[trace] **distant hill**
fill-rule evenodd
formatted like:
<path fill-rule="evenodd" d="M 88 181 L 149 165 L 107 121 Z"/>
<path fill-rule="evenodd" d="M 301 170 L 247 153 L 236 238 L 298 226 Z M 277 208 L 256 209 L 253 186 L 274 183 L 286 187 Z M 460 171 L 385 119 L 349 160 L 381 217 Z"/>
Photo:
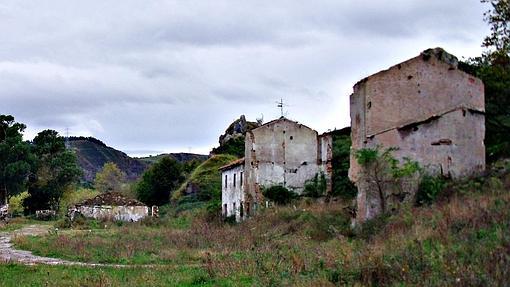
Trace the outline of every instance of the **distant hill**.
<path fill-rule="evenodd" d="M 148 165 L 147 163 L 130 157 L 123 152 L 108 146 L 99 140 L 91 137 L 70 137 L 69 140 L 70 148 L 74 149 L 76 152 L 79 164 L 83 171 L 83 179 L 86 181 L 91 182 L 95 179 L 95 174 L 102 168 L 105 163 L 110 162 L 115 163 L 124 173 L 125 171 L 128 180 L 136 180 L 144 172 Z"/>
<path fill-rule="evenodd" d="M 198 160 L 198 161 L 202 162 L 208 159 L 208 155 L 195 154 L 191 153 L 163 153 L 165 154 L 161 154 L 154 156 L 153 156 L 134 158 L 146 164 L 151 165 L 155 163 L 165 156 L 170 156 L 182 163 L 194 160 Z"/>
<path fill-rule="evenodd" d="M 128 180 L 137 180 L 148 167 L 156 162 L 160 159 L 166 156 L 170 156 L 181 162 L 187 162 L 193 160 L 197 160 L 201 162 L 207 160 L 208 156 L 204 155 L 188 153 L 178 153 L 162 154 L 155 156 L 136 158 L 130 157 L 123 152 L 108 146 L 98 139 L 91 137 L 70 137 L 69 140 L 70 147 L 76 151 L 79 164 L 84 173 L 83 180 L 89 182 L 93 182 L 95 175 L 103 166 L 106 162 L 114 162 L 126 175 Z"/>

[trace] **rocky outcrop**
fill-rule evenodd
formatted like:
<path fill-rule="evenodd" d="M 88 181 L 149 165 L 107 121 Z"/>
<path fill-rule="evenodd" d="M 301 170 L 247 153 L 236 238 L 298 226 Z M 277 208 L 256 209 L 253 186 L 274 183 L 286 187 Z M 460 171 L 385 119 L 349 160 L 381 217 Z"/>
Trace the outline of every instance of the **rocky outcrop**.
<path fill-rule="evenodd" d="M 219 137 L 219 142 L 220 146 L 226 144 L 229 140 L 234 139 L 245 136 L 246 132 L 259 126 L 261 125 L 257 122 L 251 122 L 247 121 L 244 115 L 241 115 L 239 119 L 235 120 L 226 130 L 224 134 Z"/>

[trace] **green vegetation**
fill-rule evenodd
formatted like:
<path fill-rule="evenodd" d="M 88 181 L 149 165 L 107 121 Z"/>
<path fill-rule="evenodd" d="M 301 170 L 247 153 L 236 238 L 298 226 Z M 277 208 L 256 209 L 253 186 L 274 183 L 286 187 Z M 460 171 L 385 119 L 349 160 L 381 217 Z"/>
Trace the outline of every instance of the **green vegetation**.
<path fill-rule="evenodd" d="M 0 286 L 251 286 L 250 280 L 242 277 L 233 275 L 233 278 L 215 279 L 211 279 L 207 271 L 199 267 L 178 266 L 151 268 L 94 268 L 59 266 L 25 266 L 13 264 L 0 264 L 0 273 L 9 276 L 2 276 Z"/>
<path fill-rule="evenodd" d="M 22 134 L 26 127 L 24 124 L 15 122 L 14 117 L 7 115 L 0 115 L 0 203 L 3 203 L 5 198 L 19 193 L 25 190 L 29 175 L 33 164 L 34 158 L 30 149 L 30 145 L 22 140 Z"/>
<path fill-rule="evenodd" d="M 425 204 L 429 204 L 436 201 L 436 199 L 440 196 L 442 191 L 445 189 L 447 182 L 443 177 L 437 176 L 436 177 L 428 175 L 422 177 L 416 197 L 416 202 L 420 205 Z"/>
<path fill-rule="evenodd" d="M 105 163 L 101 170 L 96 174 L 94 182 L 94 186 L 96 190 L 103 193 L 108 192 L 122 192 L 122 188 L 125 181 L 125 176 L 126 177 L 125 173 L 120 170 L 116 164 L 112 162 L 107 162 L 109 163 Z"/>
<path fill-rule="evenodd" d="M 67 190 L 63 195 L 61 199 L 60 205 L 59 214 L 63 216 L 67 213 L 68 208 L 87 199 L 90 199 L 100 194 L 99 193 L 99 192 L 93 189 L 82 188 L 78 188 L 77 190 L 73 189 Z"/>
<path fill-rule="evenodd" d="M 83 171 L 83 175 L 81 179 L 82 184 L 90 184 L 93 183 L 96 173 L 103 167 L 105 163 L 112 162 L 116 164 L 121 171 L 125 172 L 127 181 L 133 181 L 139 179 L 140 175 L 147 169 L 147 164 L 137 159 L 131 158 L 123 152 L 107 146 L 101 141 L 92 137 L 69 137 L 69 143 L 70 147 L 76 154 L 79 164 Z"/>
<path fill-rule="evenodd" d="M 295 202 L 294 206 L 277 206 L 262 210 L 250 220 L 233 225 L 207 221 L 205 210 L 180 218 L 165 217 L 156 222 L 145 222 L 133 224 L 100 224 L 101 229 L 90 231 L 64 230 L 41 237 L 18 237 L 15 242 L 18 247 L 34 250 L 38 254 L 94 262 L 165 265 L 154 269 L 137 267 L 138 276 L 146 276 L 156 284 L 173 284 L 190 281 L 199 279 L 186 273 L 200 274 L 200 281 L 213 285 L 225 284 L 267 286 L 295 285 L 306 286 L 362 285 L 393 286 L 423 285 L 432 286 L 456 285 L 471 286 L 502 286 L 508 281 L 506 270 L 510 268 L 508 244 L 510 244 L 510 175 L 508 171 L 481 178 L 451 183 L 440 192 L 439 200 L 419 207 L 408 206 L 391 215 L 385 215 L 365 223 L 361 229 L 350 230 L 350 218 L 346 206 L 339 202 L 319 203 L 307 198 Z M 89 274 L 98 270 L 74 267 L 66 271 L 57 271 L 51 267 L 40 267 L 51 272 L 50 278 L 61 280 L 86 280 L 76 278 L 77 274 Z M 102 268 L 103 275 L 112 285 L 125 283 L 117 276 L 118 269 Z M 158 270 L 175 270 L 165 275 Z M 146 274 L 159 274 L 160 278 L 153 277 Z M 125 275 L 130 280 L 138 279 Z"/>
<path fill-rule="evenodd" d="M 407 196 L 413 189 L 413 184 L 419 184 L 421 176 L 421 169 L 418 163 L 408 158 L 404 158 L 403 163 L 400 163 L 392 154 L 395 148 L 388 148 L 383 150 L 379 147 L 374 148 L 365 148 L 357 150 L 354 155 L 357 161 L 362 167 L 361 172 L 366 183 L 370 185 L 369 191 L 377 197 L 381 213 L 385 213 L 397 209 Z M 369 193 L 368 196 L 373 197 Z"/>
<path fill-rule="evenodd" d="M 485 53 L 479 57 L 472 58 L 465 62 L 460 64 L 459 67 L 467 72 L 476 76 L 484 82 L 485 90 L 485 114 L 486 134 L 485 141 L 487 157 L 489 161 L 494 161 L 503 157 L 510 157 L 510 110 L 507 108 L 510 104 L 510 61 L 510 5 L 508 1 L 504 0 L 482 0 L 481 2 L 490 4 L 490 8 L 485 14 L 485 20 L 489 25 L 491 29 L 491 34 L 485 37 L 483 44 L 486 49 Z"/>
<path fill-rule="evenodd" d="M 275 185 L 269 187 L 263 188 L 262 192 L 265 198 L 266 198 L 278 204 L 284 205 L 290 203 L 293 199 L 297 198 L 297 194 L 292 191 L 281 185 Z M 318 191 L 314 191 L 315 193 Z M 310 189 L 313 188 L 312 186 Z"/>
<path fill-rule="evenodd" d="M 226 143 L 225 143 L 216 148 L 213 148 L 212 153 L 215 154 L 227 154 L 235 156 L 240 158 L 245 156 L 245 136 L 239 136 L 237 137 L 229 139 Z"/>
<path fill-rule="evenodd" d="M 357 190 L 353 183 L 349 180 L 348 175 L 350 156 L 351 139 L 350 136 L 350 128 L 332 132 L 333 142 L 333 152 L 332 165 L 333 169 L 332 174 L 332 196 L 338 196 L 344 199 L 350 200 L 356 197 Z"/>
<path fill-rule="evenodd" d="M 17 195 L 11 196 L 8 201 L 9 207 L 9 213 L 11 217 L 14 216 L 18 216 L 23 215 L 24 209 L 24 200 L 30 196 L 28 192 L 24 191 Z"/>
<path fill-rule="evenodd" d="M 25 207 L 31 214 L 37 210 L 46 209 L 58 210 L 61 197 L 66 190 L 73 187 L 78 181 L 81 174 L 81 170 L 77 164 L 76 156 L 73 152 L 66 149 L 63 137 L 59 136 L 57 132 L 52 130 L 44 130 L 35 137 L 32 143 L 32 147 L 33 153 L 36 159 L 28 187 L 28 192 L 30 196 L 24 200 Z"/>
<path fill-rule="evenodd" d="M 327 186 L 326 179 L 324 173 L 320 172 L 314 176 L 315 177 L 311 179 L 306 182 L 304 188 L 303 195 L 307 197 L 311 197 L 316 198 L 321 197 L 326 195 Z"/>
<path fill-rule="evenodd" d="M 237 159 L 234 155 L 214 155 L 195 169 L 188 178 L 174 194 L 173 199 L 183 203 L 193 201 L 208 201 L 214 199 L 221 199 L 221 173 L 219 168 Z M 185 191 L 189 185 L 193 185 L 196 189 L 198 193 L 186 195 Z"/>
<path fill-rule="evenodd" d="M 182 164 L 170 157 L 165 157 L 152 166 L 144 173 L 141 180 L 137 184 L 135 189 L 137 194 L 138 199 L 148 205 L 163 205 L 169 202 L 171 194 L 183 181 L 182 168 Z"/>

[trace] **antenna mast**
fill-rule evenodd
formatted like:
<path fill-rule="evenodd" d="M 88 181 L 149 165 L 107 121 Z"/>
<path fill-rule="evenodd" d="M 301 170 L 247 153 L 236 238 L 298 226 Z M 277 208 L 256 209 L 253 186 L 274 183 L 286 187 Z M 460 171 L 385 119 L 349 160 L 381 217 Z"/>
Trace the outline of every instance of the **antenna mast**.
<path fill-rule="evenodd" d="M 280 102 L 277 102 L 278 106 L 277 104 L 277 107 L 280 108 L 281 113 L 281 117 L 284 117 L 283 107 L 284 107 L 283 99 L 281 99 Z"/>

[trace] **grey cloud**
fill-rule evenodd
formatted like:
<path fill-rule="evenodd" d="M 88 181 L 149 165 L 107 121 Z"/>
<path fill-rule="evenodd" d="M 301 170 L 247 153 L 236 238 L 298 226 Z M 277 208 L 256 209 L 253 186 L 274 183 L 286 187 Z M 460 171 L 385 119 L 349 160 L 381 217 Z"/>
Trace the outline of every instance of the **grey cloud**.
<path fill-rule="evenodd" d="M 50 127 L 64 131 L 67 126 L 73 134 L 93 135 L 112 145 L 128 151 L 185 151 L 190 147 L 195 151 L 207 152 L 230 122 L 243 113 L 252 119 L 263 114 L 266 120 L 280 115 L 273 102 L 281 98 L 290 103 L 287 115 L 321 131 L 348 125 L 348 96 L 354 83 L 363 77 L 413 56 L 426 48 L 440 46 L 459 56 L 473 56 L 480 52 L 480 43 L 487 29 L 481 18 L 485 7 L 474 0 L 384 1 L 210 1 L 96 1 L 78 2 L 61 0 L 44 2 L 11 0 L 0 3 L 0 33 L 2 37 L 0 48 L 0 113 L 12 113 L 30 127 L 30 136 L 36 130 Z"/>

